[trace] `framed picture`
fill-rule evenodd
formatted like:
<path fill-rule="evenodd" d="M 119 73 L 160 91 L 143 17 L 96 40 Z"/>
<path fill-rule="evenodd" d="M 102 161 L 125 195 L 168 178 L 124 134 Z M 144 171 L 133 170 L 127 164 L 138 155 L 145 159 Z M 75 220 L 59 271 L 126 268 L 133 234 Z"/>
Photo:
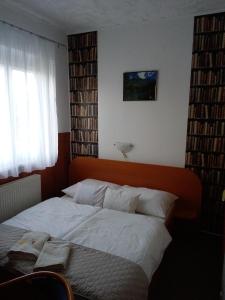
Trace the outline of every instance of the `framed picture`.
<path fill-rule="evenodd" d="M 157 96 L 157 83 L 158 71 L 139 71 L 135 72 L 125 72 L 123 75 L 123 101 L 155 101 Z"/>

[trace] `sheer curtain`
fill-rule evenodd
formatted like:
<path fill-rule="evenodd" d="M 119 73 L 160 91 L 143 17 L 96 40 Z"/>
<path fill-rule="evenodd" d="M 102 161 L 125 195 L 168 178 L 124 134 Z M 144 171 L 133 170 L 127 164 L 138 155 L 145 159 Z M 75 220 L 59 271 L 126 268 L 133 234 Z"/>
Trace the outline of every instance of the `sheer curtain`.
<path fill-rule="evenodd" d="M 18 176 L 19 173 L 24 171 L 29 172 L 35 169 L 41 169 L 54 165 L 57 159 L 58 151 L 58 137 L 55 86 L 55 45 L 52 43 L 28 33 L 16 29 L 4 24 L 0 24 L 0 177 Z"/>

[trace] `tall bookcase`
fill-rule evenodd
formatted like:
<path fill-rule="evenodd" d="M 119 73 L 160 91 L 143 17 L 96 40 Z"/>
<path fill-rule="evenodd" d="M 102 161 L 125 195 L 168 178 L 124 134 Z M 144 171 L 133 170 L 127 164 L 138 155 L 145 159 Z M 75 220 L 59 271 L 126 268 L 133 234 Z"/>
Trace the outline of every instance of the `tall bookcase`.
<path fill-rule="evenodd" d="M 224 204 L 222 201 L 222 193 L 225 188 L 225 13 L 218 13 L 220 14 L 207 15 L 195 17 L 192 62 L 188 123 L 186 153 L 186 167 L 191 169 L 198 174 L 201 179 L 203 186 L 202 213 L 202 229 L 208 231 L 221 234 L 224 215 Z"/>
<path fill-rule="evenodd" d="M 98 157 L 98 101 L 97 78 L 97 31 L 94 32 L 89 32 L 80 34 L 70 35 L 68 37 L 69 65 L 70 95 L 71 126 L 71 148 L 72 158 L 79 156 L 89 156 Z"/>

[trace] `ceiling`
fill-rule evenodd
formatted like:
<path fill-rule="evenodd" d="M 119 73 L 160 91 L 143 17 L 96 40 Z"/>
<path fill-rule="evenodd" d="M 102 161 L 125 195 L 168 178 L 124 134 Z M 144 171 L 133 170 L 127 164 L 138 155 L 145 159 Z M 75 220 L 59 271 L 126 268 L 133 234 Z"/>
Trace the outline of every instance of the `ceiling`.
<path fill-rule="evenodd" d="M 22 10 L 60 28 L 67 33 L 74 33 L 92 30 L 99 30 L 108 27 L 113 27 L 123 25 L 146 24 L 157 19 L 171 19 L 210 13 L 216 12 L 225 11 L 225 0 L 43 0 L 1 0 L 1 3 L 18 10 Z"/>

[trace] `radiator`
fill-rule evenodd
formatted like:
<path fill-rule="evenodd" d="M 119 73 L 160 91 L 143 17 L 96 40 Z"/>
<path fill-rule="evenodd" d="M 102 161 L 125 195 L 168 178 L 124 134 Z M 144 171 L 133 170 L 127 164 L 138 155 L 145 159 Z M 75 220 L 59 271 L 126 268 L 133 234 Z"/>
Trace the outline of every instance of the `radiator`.
<path fill-rule="evenodd" d="M 41 180 L 40 175 L 35 174 L 6 184 L 0 185 L 0 223 L 6 220 L 20 212 L 40 202 L 41 200 Z"/>

